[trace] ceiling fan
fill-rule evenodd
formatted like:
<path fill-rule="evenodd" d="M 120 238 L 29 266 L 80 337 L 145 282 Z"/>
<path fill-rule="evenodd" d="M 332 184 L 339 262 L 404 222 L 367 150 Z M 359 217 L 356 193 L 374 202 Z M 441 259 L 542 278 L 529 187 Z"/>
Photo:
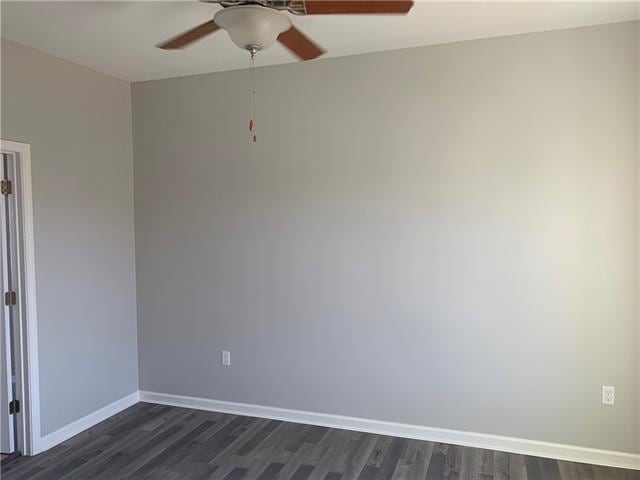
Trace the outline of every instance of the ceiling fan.
<path fill-rule="evenodd" d="M 301 60 L 311 60 L 326 52 L 293 25 L 290 19 L 284 12 L 288 12 L 296 15 L 349 14 L 406 14 L 413 6 L 413 0 L 200 0 L 208 3 L 218 3 L 224 8 L 215 14 L 214 18 L 162 43 L 157 46 L 166 50 L 181 49 L 221 29 L 226 30 L 235 44 L 240 48 L 249 51 L 252 55 L 271 46 L 277 40 Z"/>

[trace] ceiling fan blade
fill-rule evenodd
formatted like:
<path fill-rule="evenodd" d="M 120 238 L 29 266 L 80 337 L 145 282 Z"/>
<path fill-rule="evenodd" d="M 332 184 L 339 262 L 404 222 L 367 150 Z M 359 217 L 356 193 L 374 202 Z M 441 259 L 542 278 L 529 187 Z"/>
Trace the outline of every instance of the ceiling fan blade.
<path fill-rule="evenodd" d="M 183 48 L 207 35 L 219 30 L 220 28 L 212 19 L 179 35 L 156 46 L 159 48 L 167 50 Z"/>
<path fill-rule="evenodd" d="M 302 60 L 311 60 L 325 53 L 325 51 L 319 47 L 299 30 L 293 26 L 290 29 L 282 33 L 278 37 L 278 41 L 281 43 L 294 54 Z"/>
<path fill-rule="evenodd" d="M 414 3 L 412 0 L 305 0 L 305 7 L 307 15 L 324 14 L 406 14 L 412 7 Z"/>

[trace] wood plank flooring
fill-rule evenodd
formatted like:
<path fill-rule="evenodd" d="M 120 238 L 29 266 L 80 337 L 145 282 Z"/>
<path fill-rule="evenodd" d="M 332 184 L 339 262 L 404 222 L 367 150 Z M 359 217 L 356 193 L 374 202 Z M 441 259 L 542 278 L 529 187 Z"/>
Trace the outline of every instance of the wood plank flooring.
<path fill-rule="evenodd" d="M 141 479 L 292 480 L 598 480 L 640 480 L 640 472 L 587 465 L 423 441 L 412 440 L 270 420 L 143 403 L 139 403 L 36 457 L 20 457 L 2 468 L 3 480 Z"/>

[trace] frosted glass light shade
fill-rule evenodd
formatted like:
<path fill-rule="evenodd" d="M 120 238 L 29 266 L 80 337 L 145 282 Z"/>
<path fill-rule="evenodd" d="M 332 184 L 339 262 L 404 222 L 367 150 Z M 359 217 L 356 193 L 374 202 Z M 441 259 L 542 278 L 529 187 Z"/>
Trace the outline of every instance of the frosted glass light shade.
<path fill-rule="evenodd" d="M 250 50 L 264 50 L 273 44 L 279 34 L 291 28 L 291 22 L 287 15 L 270 8 L 253 5 L 245 5 L 225 8 L 215 13 L 214 20 L 217 25 L 228 32 L 233 42 L 240 48 Z"/>

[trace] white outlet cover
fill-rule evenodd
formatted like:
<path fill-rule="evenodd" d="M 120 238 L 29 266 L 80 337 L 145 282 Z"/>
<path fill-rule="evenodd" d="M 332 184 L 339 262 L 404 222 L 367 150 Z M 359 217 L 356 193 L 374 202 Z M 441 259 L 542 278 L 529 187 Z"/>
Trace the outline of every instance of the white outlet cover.
<path fill-rule="evenodd" d="M 226 351 L 224 349 L 222 352 L 222 365 L 226 366 L 230 366 L 231 361 L 230 356 L 230 351 Z"/>
<path fill-rule="evenodd" d="M 615 405 L 615 387 L 609 386 L 603 386 L 602 389 L 602 403 L 605 405 Z"/>

